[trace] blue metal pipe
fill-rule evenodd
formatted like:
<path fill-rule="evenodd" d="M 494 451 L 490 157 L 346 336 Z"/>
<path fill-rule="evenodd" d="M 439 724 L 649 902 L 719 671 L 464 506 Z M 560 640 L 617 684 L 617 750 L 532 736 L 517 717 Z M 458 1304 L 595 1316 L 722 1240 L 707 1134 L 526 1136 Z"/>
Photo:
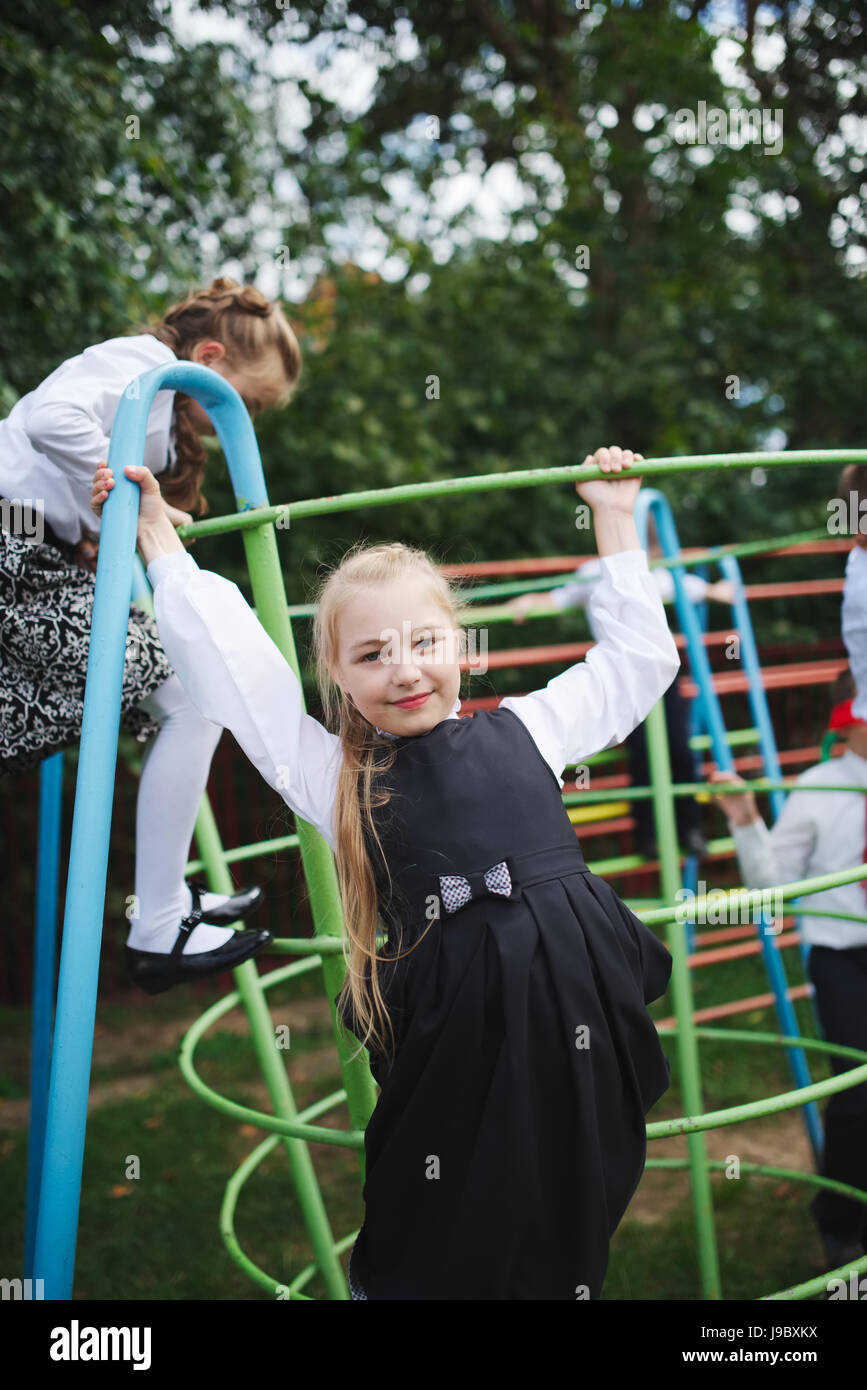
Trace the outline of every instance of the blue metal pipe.
<path fill-rule="evenodd" d="M 267 504 L 264 477 L 251 420 L 237 391 L 219 374 L 198 364 L 173 363 L 154 369 L 131 382 L 119 404 L 112 430 L 108 461 L 116 478 L 103 512 L 112 522 L 102 527 L 97 570 L 59 975 L 58 996 L 33 1273 L 44 1280 L 45 1299 L 69 1300 L 72 1290 L 94 1026 L 125 651 L 139 506 L 139 487 L 124 476 L 124 465 L 141 459 L 149 411 L 157 390 L 179 390 L 194 397 L 208 413 L 228 459 L 240 511 Z"/>
<path fill-rule="evenodd" d="M 675 585 L 675 599 L 681 630 L 685 634 L 693 676 L 698 686 L 703 720 L 711 737 L 715 762 L 720 769 L 734 771 L 734 763 L 729 745 L 698 616 L 685 591 L 683 566 L 674 566 L 671 570 Z M 761 676 L 761 670 L 739 567 L 733 556 L 718 561 L 725 577 L 731 581 L 735 590 L 734 610 L 740 655 L 748 678 L 751 706 L 759 736 L 766 776 L 780 780 L 781 775 L 775 740 Z M 763 914 L 758 930 L 764 964 L 775 1000 L 775 1009 L 782 1036 L 800 1037 L 794 1006 L 789 998 L 785 967 L 767 914 Z M 681 551 L 670 503 L 662 493 L 654 489 L 641 489 L 636 507 L 636 519 L 640 511 L 646 535 L 649 514 L 652 510 L 663 551 L 669 559 Z M 805 1124 L 817 1164 L 820 1160 L 823 1141 L 821 1120 L 815 1101 L 804 1107 Z M 787 1049 L 787 1055 L 796 1085 L 802 1089 L 812 1083 L 803 1049 Z M 785 793 L 779 791 L 771 805 L 776 819 L 784 803 Z"/>
<path fill-rule="evenodd" d="M 736 631 L 739 641 L 739 658 L 748 680 L 748 693 L 754 724 L 759 734 L 759 745 L 762 755 L 765 778 L 777 781 L 783 778 L 772 722 L 762 679 L 761 666 L 755 641 L 754 633 L 738 560 L 732 556 L 725 556 L 719 563 L 722 574 L 734 587 L 735 597 L 733 607 Z M 781 814 L 787 795 L 782 789 L 768 793 L 775 821 Z"/>

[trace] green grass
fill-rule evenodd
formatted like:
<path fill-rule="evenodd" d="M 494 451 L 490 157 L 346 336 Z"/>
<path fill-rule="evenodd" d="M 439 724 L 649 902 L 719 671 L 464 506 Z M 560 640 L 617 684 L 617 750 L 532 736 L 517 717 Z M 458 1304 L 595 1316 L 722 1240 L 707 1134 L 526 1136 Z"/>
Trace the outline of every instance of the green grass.
<path fill-rule="evenodd" d="M 805 1205 L 808 1188 L 761 1177 L 726 1180 L 722 1174 L 711 1178 L 722 1292 L 724 1300 L 751 1300 L 801 1282 L 821 1272 L 819 1249 Z M 615 1234 L 603 1300 L 701 1300 L 702 1292 L 691 1203 L 683 1202 L 658 1226 L 644 1226 L 627 1218 Z M 643 1181 L 651 1184 L 655 1175 L 647 1173 Z"/>

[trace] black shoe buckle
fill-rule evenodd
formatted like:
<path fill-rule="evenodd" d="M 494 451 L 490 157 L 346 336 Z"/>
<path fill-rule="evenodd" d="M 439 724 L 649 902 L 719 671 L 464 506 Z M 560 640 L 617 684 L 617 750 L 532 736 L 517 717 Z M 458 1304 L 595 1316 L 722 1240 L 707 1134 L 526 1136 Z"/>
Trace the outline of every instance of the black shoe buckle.
<path fill-rule="evenodd" d="M 181 954 L 186 943 L 195 927 L 201 922 L 203 914 L 201 903 L 201 890 L 197 884 L 189 884 L 192 896 L 192 908 L 188 916 L 182 920 L 179 929 L 179 934 L 171 953 L 172 955 Z"/>

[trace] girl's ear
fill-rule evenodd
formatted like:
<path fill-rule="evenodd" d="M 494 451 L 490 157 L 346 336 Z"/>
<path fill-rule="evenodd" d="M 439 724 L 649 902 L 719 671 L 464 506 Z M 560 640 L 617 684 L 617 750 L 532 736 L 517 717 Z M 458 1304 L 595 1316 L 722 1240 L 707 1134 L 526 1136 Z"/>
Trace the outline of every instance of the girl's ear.
<path fill-rule="evenodd" d="M 225 346 L 217 340 L 205 339 L 196 344 L 193 350 L 193 359 L 203 365 L 209 365 L 214 361 L 220 361 L 225 355 Z"/>

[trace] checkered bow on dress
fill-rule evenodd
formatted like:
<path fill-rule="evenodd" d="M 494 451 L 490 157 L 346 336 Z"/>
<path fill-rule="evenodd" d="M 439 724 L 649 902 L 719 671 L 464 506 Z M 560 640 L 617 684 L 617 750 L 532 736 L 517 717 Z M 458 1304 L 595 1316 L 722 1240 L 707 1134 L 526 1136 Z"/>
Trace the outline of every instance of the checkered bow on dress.
<path fill-rule="evenodd" d="M 512 879 L 506 861 L 501 861 L 482 873 L 467 875 L 439 875 L 440 893 L 447 914 L 455 913 L 473 899 L 485 896 L 494 895 L 509 898 L 513 897 Z"/>

